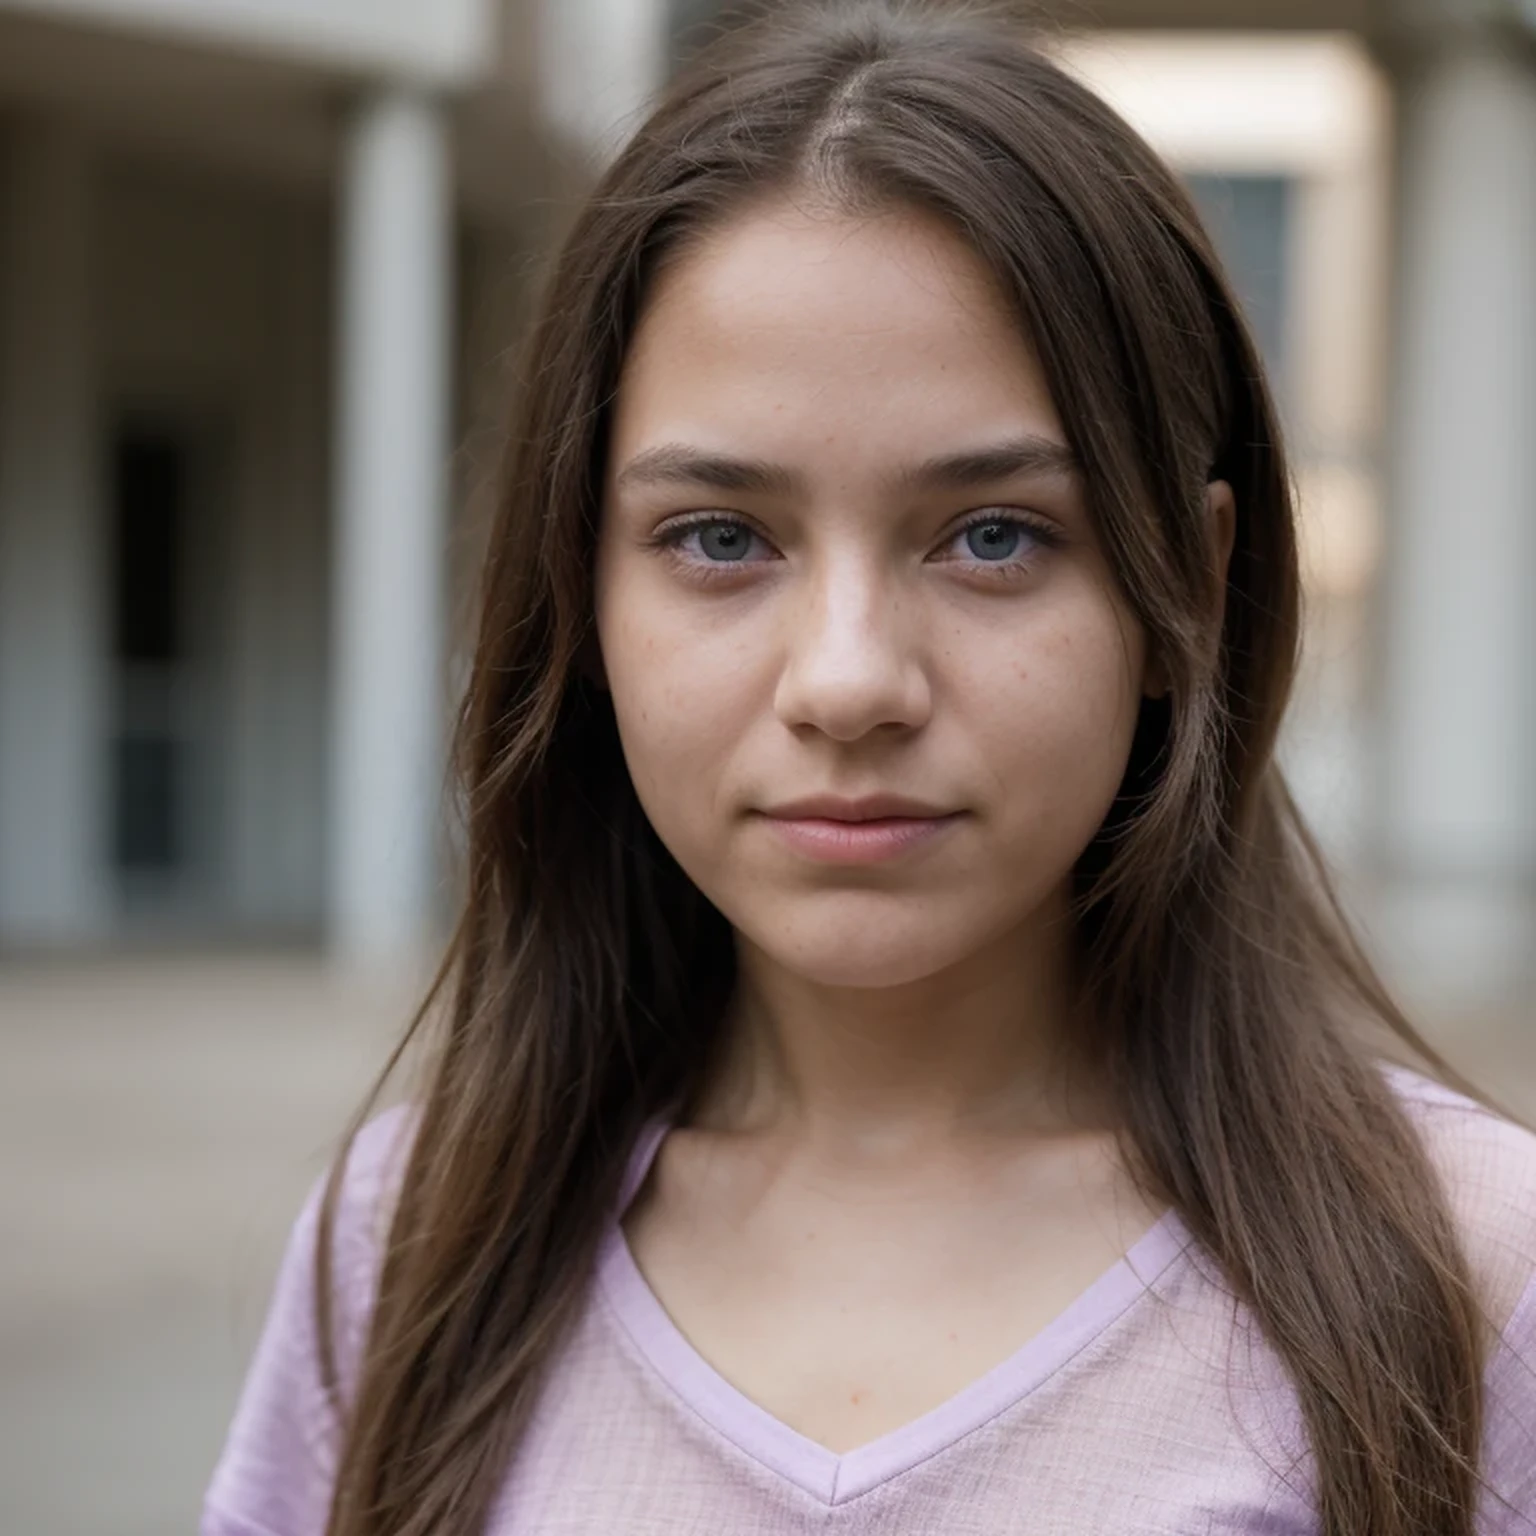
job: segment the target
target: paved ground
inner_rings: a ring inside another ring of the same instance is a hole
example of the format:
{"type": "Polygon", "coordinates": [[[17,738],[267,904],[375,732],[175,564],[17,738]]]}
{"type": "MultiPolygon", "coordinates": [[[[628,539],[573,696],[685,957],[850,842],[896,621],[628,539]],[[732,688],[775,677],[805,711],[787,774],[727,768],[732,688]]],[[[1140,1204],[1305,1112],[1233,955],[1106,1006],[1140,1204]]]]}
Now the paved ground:
{"type": "Polygon", "coordinates": [[[162,1536],[194,1530],[202,1484],[218,1451],[289,1220],[408,1009],[407,998],[340,986],[312,960],[251,958],[0,969],[0,1420],[0,1536],[162,1536]]]}
{"type": "MultiPolygon", "coordinates": [[[[201,1490],[220,1444],[288,1222],[384,1051],[410,1010],[408,990],[343,987],[312,960],[279,957],[121,961],[0,970],[0,1536],[163,1536],[193,1530],[201,1490]]],[[[1536,1114],[1536,1025],[1486,1019],[1440,1029],[1460,1063],[1527,1113],[1536,1114]]]]}

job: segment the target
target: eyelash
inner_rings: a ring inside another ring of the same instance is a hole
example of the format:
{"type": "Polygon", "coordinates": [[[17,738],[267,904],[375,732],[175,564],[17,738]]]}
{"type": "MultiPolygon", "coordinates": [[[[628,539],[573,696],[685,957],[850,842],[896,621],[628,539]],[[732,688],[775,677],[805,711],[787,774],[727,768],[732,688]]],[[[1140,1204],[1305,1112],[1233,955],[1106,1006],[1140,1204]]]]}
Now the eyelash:
{"type": "MultiPolygon", "coordinates": [[[[682,540],[696,530],[721,526],[740,527],[752,536],[763,538],[751,524],[739,516],[716,514],[697,514],[665,527],[656,534],[651,542],[691,575],[706,581],[729,579],[745,565],[764,562],[734,562],[685,559],[681,551],[682,540]]],[[[1041,548],[1054,548],[1062,542],[1059,533],[1044,521],[1016,513],[1002,515],[982,512],[974,515],[953,530],[945,542],[950,545],[974,527],[1012,525],[1021,529],[1041,548]]],[[[1004,562],[974,561],[968,568],[984,572],[988,579],[1004,581],[1016,580],[1028,574],[1033,567],[1035,550],[1020,558],[1004,562]]]]}

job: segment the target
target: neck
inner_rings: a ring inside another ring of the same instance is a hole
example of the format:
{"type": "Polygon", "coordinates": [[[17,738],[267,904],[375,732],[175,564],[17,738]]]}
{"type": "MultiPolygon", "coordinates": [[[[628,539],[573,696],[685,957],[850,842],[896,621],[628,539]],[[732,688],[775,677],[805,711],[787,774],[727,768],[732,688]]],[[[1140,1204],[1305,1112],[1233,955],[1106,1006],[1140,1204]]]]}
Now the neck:
{"type": "Polygon", "coordinates": [[[1068,983],[1065,921],[1028,934],[1014,932],[941,972],[892,987],[854,987],[823,984],[788,971],[742,935],[737,937],[738,983],[727,1014],[721,1062],[703,1096],[696,1122],[712,1130],[758,1131],[793,1124],[797,1133],[822,1144],[875,1148],[1011,1135],[1052,1135],[1107,1127],[1104,1097],[1075,1072],[1073,1014],[1068,983]]]}

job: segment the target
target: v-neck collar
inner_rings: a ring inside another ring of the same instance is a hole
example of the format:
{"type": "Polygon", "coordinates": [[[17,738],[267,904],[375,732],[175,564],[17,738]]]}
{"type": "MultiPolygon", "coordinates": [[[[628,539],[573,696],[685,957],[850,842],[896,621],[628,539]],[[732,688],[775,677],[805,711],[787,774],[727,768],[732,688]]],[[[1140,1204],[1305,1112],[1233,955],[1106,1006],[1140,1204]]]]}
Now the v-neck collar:
{"type": "Polygon", "coordinates": [[[791,1428],[737,1389],[701,1356],[664,1309],[637,1265],[620,1224],[671,1126],[653,1121],[641,1136],[598,1258],[597,1279],[617,1320],[648,1365],[689,1409],[746,1455],[829,1506],[851,1500],[944,1451],[1026,1397],[1066,1365],[1144,1295],[1192,1241],[1178,1214],[1170,1209],[1118,1260],[1026,1344],[941,1404],[904,1425],[841,1455],[791,1428]]]}

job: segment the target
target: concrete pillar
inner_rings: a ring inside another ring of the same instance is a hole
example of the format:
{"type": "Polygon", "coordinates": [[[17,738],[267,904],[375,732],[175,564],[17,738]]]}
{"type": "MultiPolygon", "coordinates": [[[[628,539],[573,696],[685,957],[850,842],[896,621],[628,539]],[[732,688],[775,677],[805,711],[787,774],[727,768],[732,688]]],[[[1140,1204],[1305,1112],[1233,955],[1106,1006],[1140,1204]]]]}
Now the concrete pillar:
{"type": "Polygon", "coordinates": [[[100,938],[109,923],[107,774],[108,732],[106,554],[94,346],[96,335],[91,268],[92,183],[88,148],[64,127],[38,123],[21,127],[10,143],[0,224],[3,287],[0,291],[0,942],[13,948],[78,943],[100,938]]]}
{"type": "Polygon", "coordinates": [[[448,452],[452,207],[446,122],[437,102],[402,87],[380,90],[357,107],[345,144],[339,246],[338,429],[332,699],[330,930],[333,947],[343,959],[364,966],[415,966],[435,936],[438,830],[442,800],[446,708],[441,668],[448,452]]]}
{"type": "Polygon", "coordinates": [[[1470,28],[1446,31],[1399,69],[1398,272],[1386,543],[1377,845],[1385,889],[1377,926],[1389,968],[1411,995],[1445,1009],[1475,1008],[1513,998],[1530,979],[1536,854],[1536,363],[1536,67],[1511,40],[1470,28]]]}

